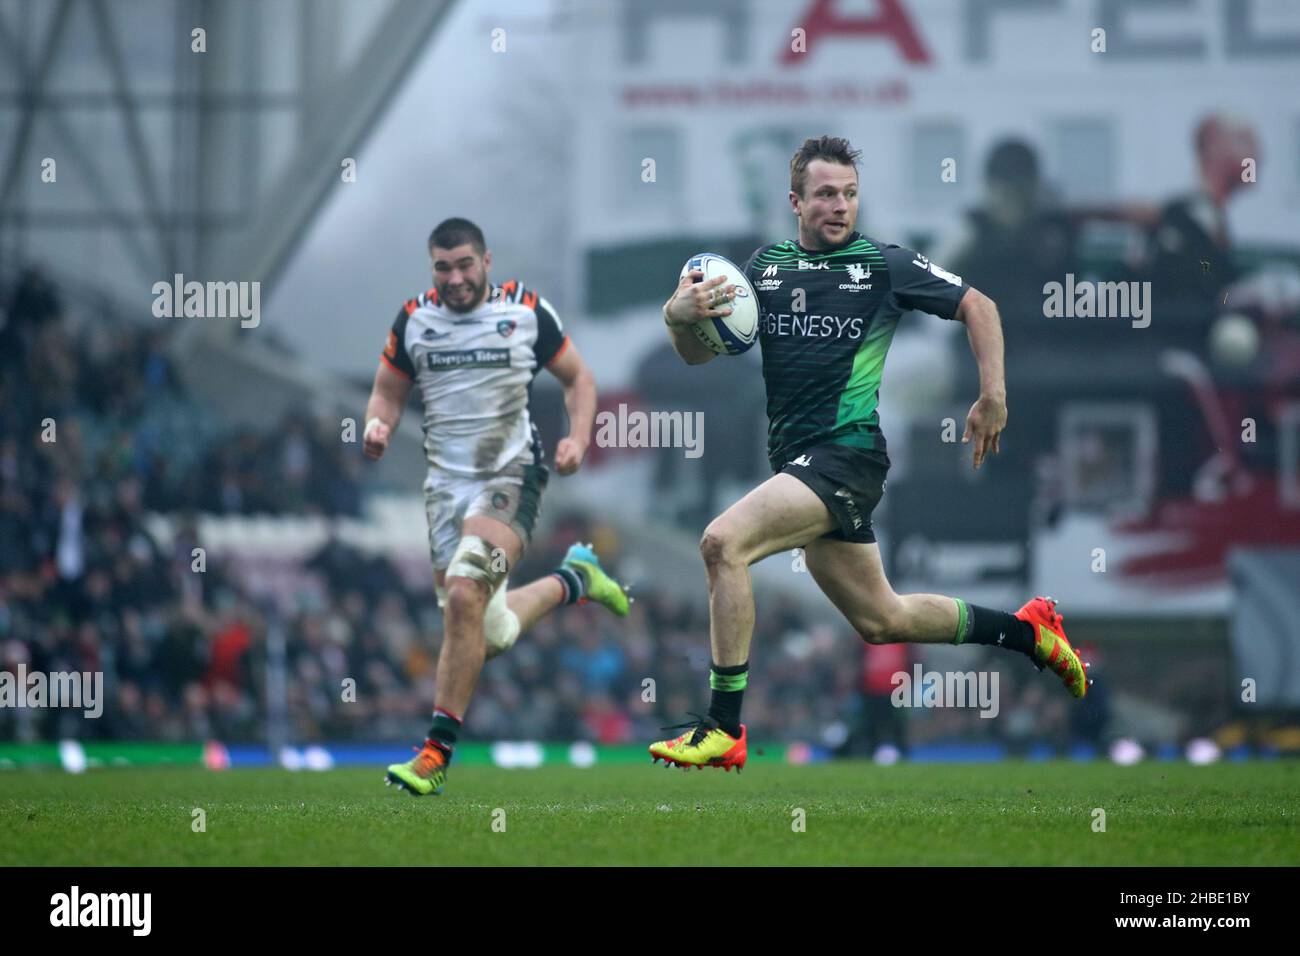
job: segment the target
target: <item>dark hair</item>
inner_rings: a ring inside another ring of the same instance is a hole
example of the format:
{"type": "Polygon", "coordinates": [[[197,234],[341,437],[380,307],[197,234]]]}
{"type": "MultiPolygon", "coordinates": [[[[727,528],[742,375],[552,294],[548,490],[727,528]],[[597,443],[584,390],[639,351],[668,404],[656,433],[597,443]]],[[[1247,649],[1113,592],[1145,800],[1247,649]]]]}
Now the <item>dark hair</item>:
{"type": "Polygon", "coordinates": [[[807,138],[791,159],[791,190],[802,197],[809,164],[814,160],[822,160],[852,167],[856,170],[861,151],[853,149],[847,139],[825,135],[818,138],[807,138]]]}
{"type": "Polygon", "coordinates": [[[430,251],[435,247],[450,249],[469,242],[478,254],[482,255],[486,248],[484,234],[478,226],[465,218],[453,217],[445,220],[436,226],[429,236],[428,247],[430,251]]]}
{"type": "Polygon", "coordinates": [[[1018,185],[1035,185],[1039,178],[1039,173],[1037,156],[1033,148],[1022,139],[1008,138],[997,143],[991,151],[985,164],[985,176],[987,180],[996,181],[1018,185]]]}

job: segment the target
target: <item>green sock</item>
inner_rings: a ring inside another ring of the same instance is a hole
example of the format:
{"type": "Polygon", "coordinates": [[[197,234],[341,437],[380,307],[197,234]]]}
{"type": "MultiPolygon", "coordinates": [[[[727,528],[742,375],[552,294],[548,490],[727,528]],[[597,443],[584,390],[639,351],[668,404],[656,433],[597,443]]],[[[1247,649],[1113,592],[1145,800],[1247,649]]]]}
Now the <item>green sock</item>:
{"type": "Polygon", "coordinates": [[[734,738],[739,738],[741,733],[740,717],[743,694],[747,684],[749,666],[747,662],[739,665],[723,666],[712,663],[710,676],[711,698],[708,716],[716,722],[719,728],[734,738]]]}
{"type": "Polygon", "coordinates": [[[954,599],[958,606],[958,627],[952,644],[985,644],[1019,652],[1032,656],[1034,645],[1034,628],[1027,622],[1021,620],[1011,613],[969,604],[960,599],[954,599]]]}

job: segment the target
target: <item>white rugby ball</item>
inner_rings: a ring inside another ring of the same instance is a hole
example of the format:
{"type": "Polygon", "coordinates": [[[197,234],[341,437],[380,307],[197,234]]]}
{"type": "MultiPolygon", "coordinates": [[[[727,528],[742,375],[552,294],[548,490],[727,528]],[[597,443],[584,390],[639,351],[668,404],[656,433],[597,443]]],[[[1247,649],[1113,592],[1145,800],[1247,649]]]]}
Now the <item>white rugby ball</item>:
{"type": "Polygon", "coordinates": [[[740,268],[725,257],[706,252],[692,256],[682,270],[681,277],[686,277],[691,272],[700,270],[704,275],[703,281],[719,276],[727,277],[721,287],[736,285],[736,296],[730,303],[732,311],[729,316],[709,318],[691,325],[697,337],[714,352],[723,355],[739,355],[750,349],[758,338],[758,304],[754,290],[740,268]]]}

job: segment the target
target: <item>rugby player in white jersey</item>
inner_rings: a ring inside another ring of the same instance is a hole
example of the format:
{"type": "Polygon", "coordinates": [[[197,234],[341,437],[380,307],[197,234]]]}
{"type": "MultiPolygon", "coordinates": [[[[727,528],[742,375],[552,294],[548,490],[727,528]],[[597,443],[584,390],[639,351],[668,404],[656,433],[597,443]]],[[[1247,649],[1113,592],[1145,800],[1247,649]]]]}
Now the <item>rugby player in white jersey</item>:
{"type": "Polygon", "coordinates": [[[624,589],[603,571],[591,547],[574,544],[554,573],[511,591],[505,579],[529,542],[548,475],[537,433],[528,413],[529,388],[536,374],[544,367],[562,383],[571,432],[556,445],[555,467],[562,476],[578,471],[589,445],[596,408],[595,381],[547,300],[515,280],[493,285],[488,276],[492,260],[481,230],[467,219],[451,218],[438,225],[428,239],[435,287],[403,304],[388,336],[366,411],[364,455],[380,459],[397,425],[411,387],[419,387],[424,407],[424,445],[428,466],[424,492],[438,603],[444,610],[444,635],[437,668],[433,722],[423,746],[410,762],[388,766],[387,780],[421,796],[441,792],[457,737],[485,659],[507,650],[522,632],[557,606],[593,600],[622,617],[629,612],[624,589]]]}

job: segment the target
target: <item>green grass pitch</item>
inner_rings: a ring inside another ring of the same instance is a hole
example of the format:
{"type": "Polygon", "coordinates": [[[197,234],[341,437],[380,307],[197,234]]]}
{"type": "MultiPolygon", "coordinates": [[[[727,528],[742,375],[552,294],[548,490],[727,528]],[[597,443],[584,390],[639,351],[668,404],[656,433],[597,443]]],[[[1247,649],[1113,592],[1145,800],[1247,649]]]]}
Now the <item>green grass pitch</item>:
{"type": "Polygon", "coordinates": [[[308,772],[111,767],[74,776],[52,771],[11,771],[0,774],[0,865],[696,865],[1278,865],[1300,865],[1300,765],[1293,761],[1234,763],[1199,768],[1180,763],[1147,763],[1134,767],[1065,762],[877,767],[865,761],[798,767],[752,760],[744,774],[668,769],[640,766],[506,770],[483,767],[453,768],[444,796],[417,798],[382,784],[382,768],[308,772]],[[1094,832],[1094,808],[1105,810],[1105,832],[1094,832]],[[205,811],[206,832],[194,832],[195,808],[205,811]],[[803,810],[804,832],[796,832],[797,810],[803,810]]]}

